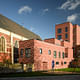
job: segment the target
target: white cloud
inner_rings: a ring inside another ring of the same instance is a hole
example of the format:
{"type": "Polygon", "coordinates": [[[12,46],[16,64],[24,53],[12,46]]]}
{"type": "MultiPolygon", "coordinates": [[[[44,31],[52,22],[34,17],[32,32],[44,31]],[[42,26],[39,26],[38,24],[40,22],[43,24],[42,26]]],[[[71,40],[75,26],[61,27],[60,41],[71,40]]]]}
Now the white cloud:
{"type": "Polygon", "coordinates": [[[24,6],[22,7],[18,10],[19,15],[20,14],[23,12],[30,13],[32,10],[33,9],[28,6],[24,6]]]}
{"type": "Polygon", "coordinates": [[[30,31],[33,31],[34,29],[34,27],[30,26],[30,31]]]}
{"type": "Polygon", "coordinates": [[[67,0],[66,2],[61,5],[58,9],[64,9],[73,10],[77,8],[80,4],[80,0],[67,0]]]}
{"type": "Polygon", "coordinates": [[[72,15],[67,17],[67,21],[71,22],[75,22],[79,15],[77,14],[72,14],[72,15]]]}
{"type": "Polygon", "coordinates": [[[46,14],[49,10],[47,7],[45,10],[44,8],[41,12],[41,14],[42,16],[46,14]]]}

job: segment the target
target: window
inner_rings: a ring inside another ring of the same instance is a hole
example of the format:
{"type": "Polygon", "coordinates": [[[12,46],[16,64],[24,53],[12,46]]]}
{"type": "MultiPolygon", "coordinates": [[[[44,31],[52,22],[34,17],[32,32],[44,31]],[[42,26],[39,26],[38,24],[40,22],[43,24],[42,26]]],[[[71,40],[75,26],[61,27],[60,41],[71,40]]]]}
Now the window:
{"type": "Polygon", "coordinates": [[[14,47],[17,48],[19,48],[19,42],[17,41],[15,41],[14,47]]]}
{"type": "Polygon", "coordinates": [[[68,38],[68,34],[65,34],[65,38],[68,38]]]}
{"type": "Polygon", "coordinates": [[[22,48],[20,51],[20,57],[23,57],[23,53],[24,51],[22,48]]]}
{"type": "Polygon", "coordinates": [[[40,47],[40,54],[42,54],[42,49],[40,47]]]}
{"type": "Polygon", "coordinates": [[[59,65],[59,62],[56,62],[56,65],[59,65]]]}
{"type": "Polygon", "coordinates": [[[59,58],[61,58],[61,53],[59,51],[59,58]]]}
{"type": "Polygon", "coordinates": [[[25,55],[26,57],[30,57],[31,55],[31,49],[30,48],[26,48],[25,51],[25,55]]]}
{"type": "Polygon", "coordinates": [[[64,58],[64,51],[62,54],[62,58],[64,58]]]}
{"type": "Polygon", "coordinates": [[[51,55],[51,50],[48,50],[48,54],[51,55]]]}
{"type": "Polygon", "coordinates": [[[66,64],[66,62],[63,63],[66,64]]]}
{"type": "Polygon", "coordinates": [[[65,32],[68,32],[68,27],[65,27],[65,32]]]}
{"type": "Polygon", "coordinates": [[[5,39],[6,38],[2,37],[0,39],[0,52],[5,52],[5,39]]]}
{"type": "Polygon", "coordinates": [[[58,35],[58,40],[62,39],[62,36],[60,35],[58,35]]]}
{"type": "Polygon", "coordinates": [[[54,58],[56,58],[56,51],[54,51],[54,58]]]}
{"type": "Polygon", "coordinates": [[[58,30],[58,33],[61,33],[62,31],[62,29],[60,27],[58,30]]]}
{"type": "Polygon", "coordinates": [[[68,53],[65,53],[65,57],[68,58],[68,53]]]}

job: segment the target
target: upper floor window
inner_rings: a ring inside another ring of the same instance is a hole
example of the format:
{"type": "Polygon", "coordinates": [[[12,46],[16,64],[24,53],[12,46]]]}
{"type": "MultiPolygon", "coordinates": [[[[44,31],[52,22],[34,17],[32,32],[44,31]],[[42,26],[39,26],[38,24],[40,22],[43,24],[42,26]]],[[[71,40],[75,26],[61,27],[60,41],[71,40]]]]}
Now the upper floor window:
{"type": "Polygon", "coordinates": [[[54,58],[56,58],[56,51],[54,51],[54,58]]]}
{"type": "Polygon", "coordinates": [[[61,33],[62,31],[62,29],[60,27],[58,30],[58,33],[61,33]]]}
{"type": "Polygon", "coordinates": [[[61,58],[61,53],[59,51],[59,58],[61,58]]]}
{"type": "Polygon", "coordinates": [[[20,57],[23,57],[24,50],[22,48],[20,51],[20,57]]]}
{"type": "Polygon", "coordinates": [[[68,34],[65,34],[65,38],[68,38],[68,34]]]}
{"type": "Polygon", "coordinates": [[[15,48],[19,48],[19,42],[17,41],[15,41],[14,46],[15,48]]]}
{"type": "Polygon", "coordinates": [[[65,27],[65,32],[68,32],[68,27],[65,27]]]}
{"type": "Polygon", "coordinates": [[[42,54],[42,49],[40,47],[40,54],[42,54]]]}
{"type": "Polygon", "coordinates": [[[58,35],[58,40],[62,39],[62,36],[60,35],[58,35]]]}
{"type": "Polygon", "coordinates": [[[48,50],[48,54],[51,55],[51,50],[48,50]]]}
{"type": "Polygon", "coordinates": [[[2,37],[0,39],[0,52],[5,52],[5,39],[6,38],[2,37]]]}
{"type": "Polygon", "coordinates": [[[25,51],[25,55],[26,57],[30,57],[31,55],[31,49],[30,48],[26,48],[25,51]]]}
{"type": "Polygon", "coordinates": [[[66,57],[65,56],[64,51],[62,54],[62,58],[66,57]]]}

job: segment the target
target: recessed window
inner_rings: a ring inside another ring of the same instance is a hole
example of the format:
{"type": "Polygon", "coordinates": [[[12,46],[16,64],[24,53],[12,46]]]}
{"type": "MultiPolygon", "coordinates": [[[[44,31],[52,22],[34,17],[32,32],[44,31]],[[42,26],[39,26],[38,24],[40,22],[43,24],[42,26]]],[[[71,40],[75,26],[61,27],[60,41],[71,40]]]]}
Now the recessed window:
{"type": "Polygon", "coordinates": [[[24,51],[22,48],[20,51],[20,57],[23,57],[23,53],[24,51]]]}
{"type": "Polygon", "coordinates": [[[40,47],[40,54],[42,54],[42,49],[40,47]]]}
{"type": "Polygon", "coordinates": [[[5,52],[5,38],[2,36],[0,39],[0,52],[5,52]]]}
{"type": "Polygon", "coordinates": [[[48,50],[48,54],[51,55],[51,50],[48,50]]]}
{"type": "Polygon", "coordinates": [[[61,58],[61,53],[59,51],[59,58],[61,58]]]}
{"type": "Polygon", "coordinates": [[[56,65],[59,65],[59,62],[56,62],[56,65]]]}
{"type": "Polygon", "coordinates": [[[56,58],[56,51],[54,51],[54,58],[56,58]]]}
{"type": "Polygon", "coordinates": [[[61,33],[62,31],[62,29],[60,27],[58,30],[58,33],[61,33]]]}
{"type": "Polygon", "coordinates": [[[65,27],[65,32],[68,32],[68,27],[65,27]]]}
{"type": "Polygon", "coordinates": [[[30,48],[26,48],[25,51],[25,55],[26,57],[30,57],[31,55],[31,49],[30,48]]]}
{"type": "Polygon", "coordinates": [[[64,56],[64,51],[62,54],[62,58],[64,58],[65,54],[64,56]]]}
{"type": "Polygon", "coordinates": [[[58,35],[58,40],[62,39],[62,36],[60,35],[58,35]]]}
{"type": "Polygon", "coordinates": [[[66,64],[66,62],[63,63],[66,64]]]}
{"type": "Polygon", "coordinates": [[[68,34],[65,34],[65,38],[68,38],[68,34]]]}

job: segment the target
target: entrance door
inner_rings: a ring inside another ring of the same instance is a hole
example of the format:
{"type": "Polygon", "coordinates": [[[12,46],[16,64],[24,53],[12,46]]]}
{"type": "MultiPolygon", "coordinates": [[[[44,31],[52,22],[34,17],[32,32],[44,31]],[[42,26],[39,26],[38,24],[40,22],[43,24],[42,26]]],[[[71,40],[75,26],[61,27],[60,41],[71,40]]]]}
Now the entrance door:
{"type": "Polygon", "coordinates": [[[52,62],[52,70],[54,67],[54,59],[52,62]]]}
{"type": "Polygon", "coordinates": [[[48,62],[43,62],[43,70],[48,70],[47,63],[48,62]]]}

